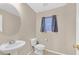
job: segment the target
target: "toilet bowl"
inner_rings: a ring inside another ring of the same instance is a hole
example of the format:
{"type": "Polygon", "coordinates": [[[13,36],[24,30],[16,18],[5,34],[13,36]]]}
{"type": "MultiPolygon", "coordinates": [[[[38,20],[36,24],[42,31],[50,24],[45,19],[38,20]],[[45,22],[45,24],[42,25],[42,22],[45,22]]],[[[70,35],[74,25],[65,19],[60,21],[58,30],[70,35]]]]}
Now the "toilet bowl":
{"type": "Polygon", "coordinates": [[[35,39],[31,39],[31,44],[34,50],[34,53],[38,55],[43,55],[45,47],[45,45],[41,44],[40,45],[37,39],[38,38],[33,38],[35,39]]]}
{"type": "Polygon", "coordinates": [[[42,44],[37,44],[36,46],[35,44],[35,49],[34,53],[39,55],[43,55],[44,53],[45,46],[42,44]]]}

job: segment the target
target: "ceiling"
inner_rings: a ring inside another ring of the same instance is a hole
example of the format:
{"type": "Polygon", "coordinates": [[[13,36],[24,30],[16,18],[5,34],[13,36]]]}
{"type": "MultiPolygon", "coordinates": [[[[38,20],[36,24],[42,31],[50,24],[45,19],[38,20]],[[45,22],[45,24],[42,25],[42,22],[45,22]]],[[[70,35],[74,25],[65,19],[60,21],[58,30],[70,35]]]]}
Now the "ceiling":
{"type": "MultiPolygon", "coordinates": [[[[27,3],[36,13],[45,11],[53,9],[60,7],[61,7],[67,4],[68,3],[27,3]]],[[[8,3],[0,3],[0,9],[4,10],[8,12],[18,16],[19,14],[16,9],[15,7],[8,3]]]]}
{"type": "Polygon", "coordinates": [[[64,6],[65,5],[67,4],[65,3],[27,3],[36,13],[45,11],[53,9],[64,6]]]}

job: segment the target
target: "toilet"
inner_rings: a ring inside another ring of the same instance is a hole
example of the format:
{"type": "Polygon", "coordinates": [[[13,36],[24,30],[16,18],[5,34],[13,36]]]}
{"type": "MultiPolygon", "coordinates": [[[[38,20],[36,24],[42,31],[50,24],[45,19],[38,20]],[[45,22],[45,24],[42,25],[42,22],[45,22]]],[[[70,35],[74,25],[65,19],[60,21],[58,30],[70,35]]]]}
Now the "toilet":
{"type": "Polygon", "coordinates": [[[35,39],[31,39],[31,44],[34,50],[34,53],[38,55],[43,55],[44,53],[45,45],[41,44],[40,45],[37,39],[38,38],[33,38],[35,39]]]}

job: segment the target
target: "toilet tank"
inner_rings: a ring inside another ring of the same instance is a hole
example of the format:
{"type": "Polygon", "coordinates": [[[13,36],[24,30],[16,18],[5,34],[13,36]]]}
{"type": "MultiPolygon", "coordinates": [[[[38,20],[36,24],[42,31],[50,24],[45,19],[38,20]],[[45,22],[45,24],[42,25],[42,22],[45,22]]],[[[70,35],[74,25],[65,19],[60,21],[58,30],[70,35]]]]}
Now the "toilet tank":
{"type": "Polygon", "coordinates": [[[34,46],[38,44],[38,42],[37,38],[33,38],[32,40],[31,38],[31,45],[34,46]]]}

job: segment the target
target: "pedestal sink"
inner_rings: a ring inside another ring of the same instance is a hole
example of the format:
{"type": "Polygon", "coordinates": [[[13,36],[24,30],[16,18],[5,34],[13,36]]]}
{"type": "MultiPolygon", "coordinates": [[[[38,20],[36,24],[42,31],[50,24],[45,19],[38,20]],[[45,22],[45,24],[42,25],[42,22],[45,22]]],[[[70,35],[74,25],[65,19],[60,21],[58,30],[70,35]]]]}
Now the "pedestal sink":
{"type": "Polygon", "coordinates": [[[25,41],[19,40],[14,40],[10,41],[6,43],[0,45],[0,51],[7,51],[16,49],[22,47],[24,44],[25,46],[25,41]]]}

